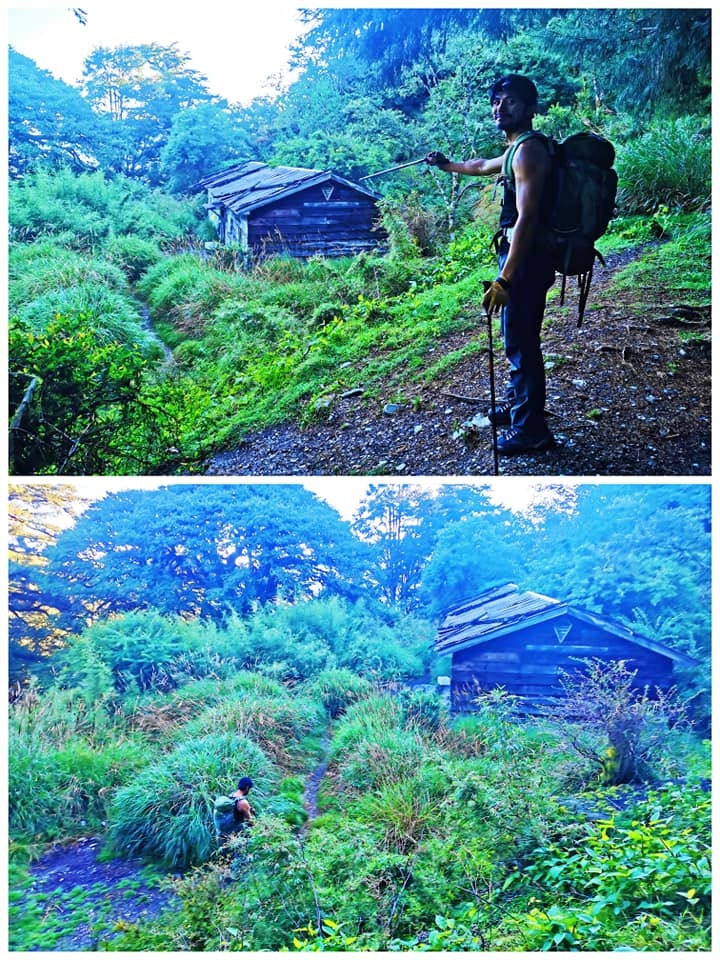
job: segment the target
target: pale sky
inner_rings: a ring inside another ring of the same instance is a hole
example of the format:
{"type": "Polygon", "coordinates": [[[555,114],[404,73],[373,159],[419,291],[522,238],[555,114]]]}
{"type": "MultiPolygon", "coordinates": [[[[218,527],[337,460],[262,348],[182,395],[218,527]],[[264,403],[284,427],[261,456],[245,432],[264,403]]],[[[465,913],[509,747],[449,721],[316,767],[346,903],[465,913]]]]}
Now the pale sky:
{"type": "Polygon", "coordinates": [[[78,6],[87,13],[87,25],[80,25],[69,5],[48,0],[42,4],[15,1],[8,5],[8,44],[59,79],[76,86],[81,82],[84,59],[97,47],[114,48],[121,45],[158,44],[165,47],[176,43],[181,53],[190,55],[190,66],[206,77],[209,91],[234,103],[248,104],[254,97],[272,94],[271,75],[287,74],[289,46],[302,32],[303,27],[297,16],[299,3],[286,0],[266,0],[245,4],[210,0],[194,3],[172,3],[153,0],[116,2],[80,0],[78,6]]]}
{"type": "MultiPolygon", "coordinates": [[[[498,478],[466,476],[446,477],[329,477],[325,476],[299,477],[154,477],[80,477],[54,478],[51,482],[39,476],[26,481],[35,485],[45,482],[67,484],[76,488],[81,496],[96,498],[115,492],[130,489],[152,489],[173,484],[277,484],[300,483],[328,503],[347,521],[352,520],[360,502],[366,496],[369,485],[417,485],[429,490],[454,483],[489,488],[491,499],[497,503],[521,513],[529,509],[539,499],[546,499],[548,493],[544,490],[548,481],[514,477],[498,478]]],[[[574,478],[563,478],[563,484],[568,487],[576,486],[580,481],[574,478]]],[[[19,479],[13,481],[21,484],[25,481],[19,479]]]]}

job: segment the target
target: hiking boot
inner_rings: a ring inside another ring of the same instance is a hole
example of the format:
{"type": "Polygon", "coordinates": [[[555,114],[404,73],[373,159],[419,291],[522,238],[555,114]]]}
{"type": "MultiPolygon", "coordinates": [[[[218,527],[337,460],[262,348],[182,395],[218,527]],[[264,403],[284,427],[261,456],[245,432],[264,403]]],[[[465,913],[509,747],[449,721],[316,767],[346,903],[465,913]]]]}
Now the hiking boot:
{"type": "Polygon", "coordinates": [[[526,453],[537,453],[550,449],[554,444],[554,438],[548,430],[537,438],[530,437],[518,427],[506,431],[498,438],[497,443],[498,453],[504,455],[514,455],[526,453]]]}
{"type": "Polygon", "coordinates": [[[490,408],[487,412],[487,417],[491,424],[498,426],[509,426],[511,423],[511,416],[512,404],[508,401],[503,401],[494,405],[494,408],[490,408]]]}

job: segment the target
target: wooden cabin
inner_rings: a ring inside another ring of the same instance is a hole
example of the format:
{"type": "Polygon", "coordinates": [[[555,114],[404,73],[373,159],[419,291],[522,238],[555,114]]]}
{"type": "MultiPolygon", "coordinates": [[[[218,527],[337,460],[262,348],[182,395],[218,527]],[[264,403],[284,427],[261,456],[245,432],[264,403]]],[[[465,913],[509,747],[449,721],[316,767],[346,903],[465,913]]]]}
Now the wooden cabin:
{"type": "Polygon", "coordinates": [[[512,582],[488,590],[450,609],[440,626],[435,644],[436,653],[451,655],[450,700],[454,711],[471,711],[477,694],[501,687],[518,698],[518,706],[524,713],[536,713],[564,695],[559,678],[562,671],[573,674],[583,669],[577,659],[598,659],[627,662],[628,668],[637,671],[636,684],[639,689],[646,687],[666,689],[673,684],[672,676],[675,665],[690,666],[696,663],[692,658],[607,619],[534,592],[522,591],[512,582]]]}
{"type": "Polygon", "coordinates": [[[197,186],[206,189],[208,214],[215,226],[222,244],[237,244],[254,258],[261,259],[274,255],[286,255],[299,258],[350,256],[384,247],[387,233],[379,223],[377,204],[379,195],[330,171],[280,166],[273,167],[260,162],[250,161],[225,169],[202,180],[197,186]]]}

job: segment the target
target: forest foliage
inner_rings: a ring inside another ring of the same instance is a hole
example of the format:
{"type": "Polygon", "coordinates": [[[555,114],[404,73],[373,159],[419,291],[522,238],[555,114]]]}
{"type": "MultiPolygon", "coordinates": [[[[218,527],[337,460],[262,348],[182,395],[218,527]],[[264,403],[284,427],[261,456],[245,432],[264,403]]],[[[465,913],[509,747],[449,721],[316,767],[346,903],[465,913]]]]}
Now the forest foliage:
{"type": "MultiPolygon", "coordinates": [[[[688,9],[506,10],[365,10],[305,10],[306,29],[293,51],[297,77],[273,97],[234,105],[213,94],[177,46],[148,45],[97,50],[86,61],[82,89],[59,82],[16,51],[10,50],[10,368],[11,470],[17,474],[171,474],[197,471],[208,454],[239,441],[248,429],[286,420],[311,421],[336,392],[362,387],[368,400],[383,394],[391,377],[401,385],[390,399],[412,402],[414,386],[465,356],[431,357],[439,336],[477,329],[477,291],[493,267],[489,244],[497,215],[487,190],[416,166],[376,182],[390,245],[387,254],[341,260],[247,262],[240,249],[205,250],[214,235],[195,186],[202,177],[240,159],[310,166],[357,178],[439,148],[454,156],[496,153],[499,146],[488,116],[487,89],[499,73],[517,69],[536,78],[543,107],[536,126],[558,138],[583,128],[609,135],[617,147],[620,216],[602,242],[605,253],[665,237],[664,254],[650,273],[688,301],[708,299],[710,241],[709,11],[688,9]]],[[[466,349],[484,350],[481,334],[466,349]]]]}
{"type": "MultiPolygon", "coordinates": [[[[710,499],[707,485],[551,486],[522,514],[472,484],[371,486],[350,522],[300,484],[174,485],[83,500],[74,486],[13,485],[10,498],[8,789],[11,950],[47,950],[89,923],[99,949],[126,951],[710,950],[710,926],[710,717],[710,499]],[[437,623],[450,604],[508,580],[604,616],[697,659],[699,667],[676,677],[685,725],[667,704],[628,691],[624,668],[567,679],[585,714],[519,722],[514,702],[501,690],[479,692],[473,716],[451,717],[433,679],[450,666],[432,652],[437,623]],[[47,847],[90,835],[102,838],[105,857],[136,854],[161,870],[173,904],[157,919],[106,926],[59,894],[51,905],[33,890],[28,868],[47,847]],[[645,782],[609,787],[611,734],[597,706],[597,686],[613,680],[613,705],[632,723],[645,782]],[[252,772],[257,820],[251,834],[218,845],[211,804],[246,770],[252,772]],[[319,788],[309,815],[309,785],[319,788]]],[[[17,474],[185,474],[254,425],[315,417],[324,397],[359,386],[379,397],[392,374],[411,403],[415,376],[432,378],[457,357],[431,355],[438,337],[477,328],[476,294],[493,263],[489,247],[497,212],[486,189],[458,190],[431,170],[412,168],[382,181],[382,216],[390,237],[389,253],[339,261],[248,263],[239,249],[206,250],[213,236],[194,185],[206,174],[243,159],[331,168],[353,179],[439,149],[457,156],[498,150],[485,92],[499,73],[517,70],[536,78],[543,107],[537,126],[559,138],[581,128],[604,133],[617,145],[621,213],[602,243],[605,252],[663,239],[639,264],[689,301],[708,299],[710,242],[710,15],[703,9],[334,9],[304,11],[307,29],[293,53],[298,78],[271,97],[240,106],[215,95],[176,46],[141,45],[93,52],[79,87],[65,85],[12,49],[9,64],[9,262],[11,471],[17,474]]]]}
{"type": "MultiPolygon", "coordinates": [[[[267,660],[279,670],[288,655],[282,636],[313,638],[294,653],[291,675],[303,680],[322,667],[347,667],[372,674],[371,662],[392,662],[392,630],[409,638],[417,633],[421,646],[428,636],[412,618],[433,622],[454,604],[499,583],[510,581],[632,625],[644,634],[677,646],[685,654],[706,659],[709,651],[710,523],[708,488],[702,485],[581,485],[576,488],[549,487],[547,499],[524,514],[493,498],[492,489],[465,483],[440,485],[436,490],[413,484],[371,484],[351,523],[301,483],[205,484],[173,483],[155,490],[126,490],[87,504],[73,524],[38,538],[37,524],[58,508],[43,499],[44,485],[11,488],[11,678],[20,677],[29,656],[39,670],[52,646],[75,634],[103,656],[117,678],[128,673],[140,689],[148,688],[144,676],[162,677],[183,649],[190,651],[186,669],[218,669],[226,656],[234,670],[258,657],[256,636],[262,635],[267,660]],[[201,653],[204,641],[214,645],[217,661],[201,653]],[[213,629],[204,639],[194,625],[200,621],[213,629]],[[137,621],[123,629],[114,618],[129,616],[137,621]],[[143,650],[157,658],[145,668],[143,650]]],[[[380,669],[381,678],[422,673],[426,660],[393,674],[380,669]]],[[[76,657],[78,665],[88,659],[87,650],[76,657]]]]}
{"type": "Polygon", "coordinates": [[[12,943],[15,949],[50,949],[87,915],[64,898],[62,931],[30,888],[29,865],[47,845],[90,834],[101,837],[105,857],[139,857],[164,874],[171,901],[160,917],[111,927],[96,918],[97,943],[110,950],[576,950],[708,948],[710,915],[709,747],[702,739],[709,720],[710,503],[707,485],[544,485],[522,511],[498,500],[494,488],[469,484],[370,484],[350,521],[301,484],[176,484],[80,499],[74,486],[15,484],[11,490],[11,699],[8,725],[12,943]],[[526,588],[556,595],[694,657],[698,667],[677,677],[677,690],[659,698],[633,688],[628,666],[585,663],[567,682],[569,708],[521,721],[513,698],[501,689],[478,691],[473,715],[451,716],[433,680],[450,665],[432,652],[437,622],[448,605],[509,576],[526,588]],[[244,772],[251,772],[256,822],[251,832],[219,843],[212,802],[244,772]],[[635,759],[632,775],[614,759],[620,729],[635,759]]]}

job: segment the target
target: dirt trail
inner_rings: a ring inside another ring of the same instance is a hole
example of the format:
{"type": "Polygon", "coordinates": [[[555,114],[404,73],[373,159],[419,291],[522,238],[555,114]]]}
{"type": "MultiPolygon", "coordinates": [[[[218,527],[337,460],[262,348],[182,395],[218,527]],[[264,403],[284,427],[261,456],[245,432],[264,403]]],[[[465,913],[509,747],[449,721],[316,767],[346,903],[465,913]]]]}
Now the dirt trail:
{"type": "MultiPolygon", "coordinates": [[[[641,253],[636,249],[607,259],[607,267],[598,267],[583,325],[577,329],[577,292],[571,283],[564,308],[555,294],[547,309],[543,344],[548,380],[547,414],[557,445],[546,453],[500,458],[500,475],[621,476],[708,476],[711,472],[711,393],[710,298],[699,298],[697,292],[663,287],[661,276],[647,288],[612,286],[613,274],[641,253]]],[[[493,473],[491,429],[466,428],[490,403],[489,367],[481,331],[485,321],[478,313],[477,328],[444,336],[428,353],[428,363],[463,352],[477,339],[477,348],[430,380],[398,371],[378,397],[355,390],[336,396],[328,408],[305,424],[290,422],[249,432],[235,449],[215,453],[202,468],[207,475],[269,476],[274,475],[463,476],[493,473]],[[401,404],[387,404],[399,392],[413,399],[401,404]]],[[[496,389],[503,394],[507,367],[499,342],[495,349],[496,389]]]]}
{"type": "Polygon", "coordinates": [[[330,732],[328,728],[323,736],[322,745],[322,758],[312,772],[308,779],[306,787],[304,804],[308,815],[308,820],[306,821],[305,828],[319,815],[318,806],[318,796],[320,785],[329,765],[330,760],[329,749],[331,738],[330,732]]]}
{"type": "Polygon", "coordinates": [[[25,924],[31,915],[34,919],[34,929],[30,932],[14,930],[12,911],[10,918],[10,949],[40,951],[76,951],[97,950],[102,942],[111,940],[119,924],[131,924],[154,917],[171,904],[173,894],[157,884],[162,875],[153,875],[139,859],[98,861],[103,842],[98,838],[81,838],[77,842],[52,849],[30,867],[31,884],[24,892],[16,912],[18,927],[25,924]]]}

